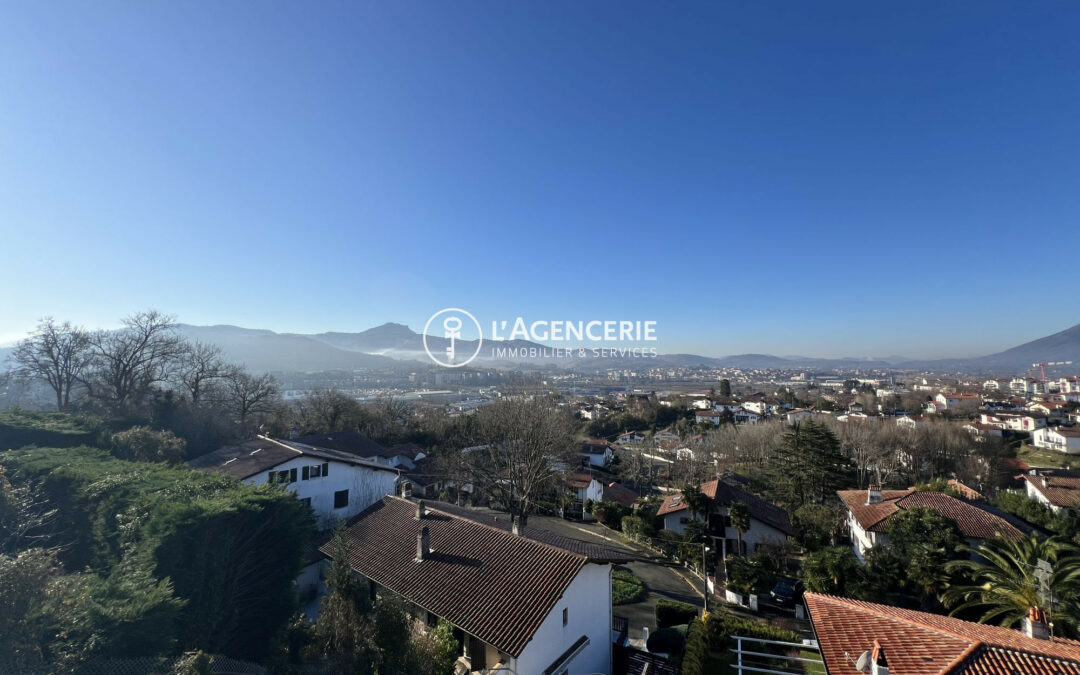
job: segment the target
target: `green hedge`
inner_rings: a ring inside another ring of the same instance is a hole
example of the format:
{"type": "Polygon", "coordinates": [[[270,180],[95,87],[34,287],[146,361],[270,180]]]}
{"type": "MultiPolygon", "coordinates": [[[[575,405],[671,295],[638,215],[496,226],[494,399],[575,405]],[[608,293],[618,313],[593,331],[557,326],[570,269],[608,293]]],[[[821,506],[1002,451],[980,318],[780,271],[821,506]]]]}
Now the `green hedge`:
{"type": "Polygon", "coordinates": [[[679,625],[661,628],[651,633],[646,646],[650,652],[658,652],[667,654],[677,659],[682,652],[686,637],[687,625],[679,625]]]}
{"type": "Polygon", "coordinates": [[[41,447],[72,447],[98,444],[106,427],[99,418],[61,413],[53,413],[24,410],[17,408],[0,411],[0,451],[34,445],[41,447]]]}
{"type": "Polygon", "coordinates": [[[248,660],[262,660],[274,634],[295,611],[296,599],[292,584],[302,566],[303,555],[315,528],[309,509],[283,488],[245,486],[229,478],[161,464],[118,460],[99,448],[25,448],[0,455],[12,483],[30,482],[57,512],[58,544],[65,544],[60,555],[67,569],[89,568],[105,576],[132,554],[151,560],[157,579],[171,578],[175,595],[186,601],[177,624],[179,649],[200,649],[248,660]]]}
{"type": "Polygon", "coordinates": [[[620,567],[614,570],[612,574],[612,604],[619,605],[639,602],[647,596],[644,582],[637,577],[628,569],[620,567]]]}
{"type": "Polygon", "coordinates": [[[669,600],[660,600],[655,607],[655,617],[658,629],[678,625],[687,624],[698,615],[698,609],[696,606],[681,602],[669,600]]]}
{"type": "Polygon", "coordinates": [[[708,634],[705,623],[700,619],[695,618],[689,625],[687,630],[681,669],[682,675],[704,675],[706,671],[706,662],[709,656],[708,634]]]}
{"type": "Polygon", "coordinates": [[[713,651],[720,651],[727,648],[728,639],[733,635],[771,640],[799,642],[801,638],[794,632],[751,619],[741,618],[725,610],[710,614],[706,624],[709,648],[713,651]]]}

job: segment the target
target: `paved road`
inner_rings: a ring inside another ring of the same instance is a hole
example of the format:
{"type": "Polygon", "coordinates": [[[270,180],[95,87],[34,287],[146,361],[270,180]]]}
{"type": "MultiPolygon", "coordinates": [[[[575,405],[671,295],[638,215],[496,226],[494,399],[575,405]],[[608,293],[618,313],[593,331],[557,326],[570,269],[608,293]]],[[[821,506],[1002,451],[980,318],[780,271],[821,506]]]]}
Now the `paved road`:
{"type": "Polygon", "coordinates": [[[645,600],[637,603],[614,606],[613,613],[628,618],[630,629],[629,634],[632,639],[642,638],[642,626],[655,627],[654,609],[657,602],[664,598],[702,606],[702,589],[692,588],[686,579],[693,579],[689,575],[681,576],[676,570],[682,568],[658,558],[646,549],[611,540],[611,532],[594,523],[584,523],[545,516],[532,516],[529,520],[529,526],[550,530],[560,535],[601,544],[641,556],[640,560],[625,565],[646,584],[648,594],[645,600]]]}

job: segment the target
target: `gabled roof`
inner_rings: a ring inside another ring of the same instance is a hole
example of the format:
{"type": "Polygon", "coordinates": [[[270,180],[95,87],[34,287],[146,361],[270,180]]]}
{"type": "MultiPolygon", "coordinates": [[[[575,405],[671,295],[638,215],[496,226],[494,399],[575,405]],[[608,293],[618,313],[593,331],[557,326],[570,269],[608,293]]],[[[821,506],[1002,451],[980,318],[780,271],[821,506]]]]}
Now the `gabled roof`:
{"type": "Polygon", "coordinates": [[[188,468],[202,471],[220,473],[242,480],[258,474],[290,460],[305,456],[321,461],[332,461],[397,473],[396,469],[383,464],[348,453],[310,446],[294,442],[259,437],[239,444],[224,447],[196,458],[188,462],[188,468]]]}
{"type": "Polygon", "coordinates": [[[626,508],[632,507],[639,499],[639,495],[633,490],[617,482],[610,482],[604,486],[602,498],[604,501],[608,501],[616,503],[626,508]]]}
{"type": "MultiPolygon", "coordinates": [[[[604,563],[608,562],[619,563],[639,560],[638,556],[600,545],[556,534],[548,530],[527,525],[520,529],[521,536],[584,556],[591,562],[604,563]]],[[[512,522],[509,514],[493,515],[489,512],[442,502],[425,501],[433,508],[453,516],[468,519],[481,524],[508,532],[512,532],[512,522]]]]}
{"type": "Polygon", "coordinates": [[[1020,539],[1033,528],[1016,519],[1008,519],[987,504],[965,501],[940,492],[918,491],[911,487],[906,490],[883,490],[881,503],[867,504],[867,490],[845,490],[837,493],[860,525],[866,531],[887,532],[890,518],[903,510],[918,507],[930,509],[956,522],[962,534],[966,537],[981,539],[993,538],[997,534],[1013,539],[1020,539]]]}
{"type": "MultiPolygon", "coordinates": [[[[362,457],[390,457],[400,454],[410,454],[406,451],[387,448],[368,437],[355,431],[341,431],[325,434],[312,434],[296,438],[295,442],[305,445],[339,451],[362,457]]],[[[415,452],[409,456],[414,456],[415,452]]]]}
{"type": "Polygon", "coordinates": [[[1042,640],[1028,637],[1018,630],[969,622],[954,618],[860,601],[807,592],[804,597],[828,672],[832,675],[859,675],[850,659],[855,659],[864,651],[872,649],[876,639],[884,650],[891,671],[902,675],[929,675],[969,673],[976,675],[1080,675],[1080,643],[1064,639],[1042,640]]]}
{"type": "MultiPolygon", "coordinates": [[[[746,504],[752,518],[771,526],[790,536],[793,532],[789,515],[784,509],[741,489],[719,480],[713,480],[702,484],[699,489],[723,508],[738,500],[746,504]]],[[[679,492],[668,496],[660,506],[657,513],[660,517],[689,508],[679,492]]]]}
{"type": "Polygon", "coordinates": [[[1029,483],[1046,498],[1051,505],[1063,508],[1070,508],[1075,509],[1080,508],[1080,477],[1060,475],[1043,475],[1035,476],[1025,473],[1022,478],[1029,483]]]}
{"type": "MultiPolygon", "coordinates": [[[[573,580],[589,560],[584,556],[451,514],[433,505],[421,520],[416,520],[417,504],[388,495],[349,521],[345,534],[352,544],[348,561],[354,570],[468,633],[517,658],[573,580]],[[431,553],[421,562],[416,562],[417,536],[424,526],[429,529],[431,553]]],[[[329,545],[321,548],[329,556],[329,545]]]]}
{"type": "Polygon", "coordinates": [[[571,488],[580,489],[588,488],[595,478],[591,474],[587,473],[575,473],[569,474],[565,477],[565,484],[571,488]]]}

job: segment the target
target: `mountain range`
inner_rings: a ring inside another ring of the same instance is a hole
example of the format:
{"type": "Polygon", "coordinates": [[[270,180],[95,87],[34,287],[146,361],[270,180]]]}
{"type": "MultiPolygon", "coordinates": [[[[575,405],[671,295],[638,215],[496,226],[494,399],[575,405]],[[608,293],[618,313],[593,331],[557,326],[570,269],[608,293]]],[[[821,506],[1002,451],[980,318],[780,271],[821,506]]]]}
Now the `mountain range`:
{"type": "MultiPolygon", "coordinates": [[[[633,357],[602,357],[551,355],[551,347],[523,340],[487,342],[472,364],[483,367],[514,368],[547,366],[580,371],[601,368],[639,368],[646,363],[650,367],[727,367],[749,369],[830,369],[883,368],[940,372],[965,372],[975,374],[1013,375],[1026,373],[1036,362],[1074,361],[1077,365],[1068,372],[1080,371],[1080,324],[1059,332],[994,354],[967,358],[917,360],[896,356],[881,358],[822,358],[749,353],[716,358],[690,354],[663,354],[647,361],[633,357]],[[536,349],[540,354],[533,358],[496,358],[489,347],[495,343],[498,347],[536,349]]],[[[357,333],[331,332],[312,334],[277,333],[266,329],[251,329],[228,325],[200,326],[182,324],[177,328],[183,336],[219,346],[230,361],[243,364],[254,372],[414,368],[432,365],[425,352],[422,335],[400,323],[388,323],[357,333]]],[[[428,344],[433,353],[444,353],[449,341],[442,337],[428,336],[428,344]]],[[[471,354],[476,348],[476,341],[458,340],[458,353],[471,354]]],[[[0,363],[4,362],[12,349],[0,347],[0,363]]]]}
{"type": "MultiPolygon", "coordinates": [[[[199,326],[183,325],[179,328],[186,336],[219,345],[231,360],[244,363],[252,370],[321,370],[431,365],[423,346],[423,335],[400,323],[388,323],[357,333],[332,332],[313,334],[288,334],[229,326],[199,326]]],[[[1036,362],[1073,360],[1080,366],[1080,324],[1063,331],[990,355],[954,359],[918,360],[895,356],[884,358],[823,358],[758,354],[741,354],[716,358],[690,354],[663,354],[648,361],[649,367],[728,367],[748,369],[827,369],[882,368],[996,374],[1017,374],[1026,372],[1036,362]]],[[[522,340],[486,343],[473,364],[484,367],[556,366],[570,370],[589,370],[599,368],[640,368],[644,360],[633,357],[568,357],[550,354],[551,347],[522,340]],[[494,344],[509,348],[536,348],[541,354],[533,358],[495,358],[489,347],[494,344]]],[[[428,336],[428,345],[434,353],[442,353],[449,343],[444,337],[428,336]]],[[[471,354],[476,348],[476,341],[458,340],[459,353],[471,354]]]]}

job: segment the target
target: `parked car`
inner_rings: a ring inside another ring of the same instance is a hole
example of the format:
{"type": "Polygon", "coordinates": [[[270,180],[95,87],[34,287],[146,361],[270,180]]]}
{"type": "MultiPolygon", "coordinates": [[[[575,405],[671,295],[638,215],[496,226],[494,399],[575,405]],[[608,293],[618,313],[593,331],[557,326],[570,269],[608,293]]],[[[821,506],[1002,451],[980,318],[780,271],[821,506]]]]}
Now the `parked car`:
{"type": "Polygon", "coordinates": [[[794,579],[783,578],[778,581],[770,592],[770,596],[774,604],[784,607],[792,607],[801,597],[804,589],[802,583],[794,579]]]}

